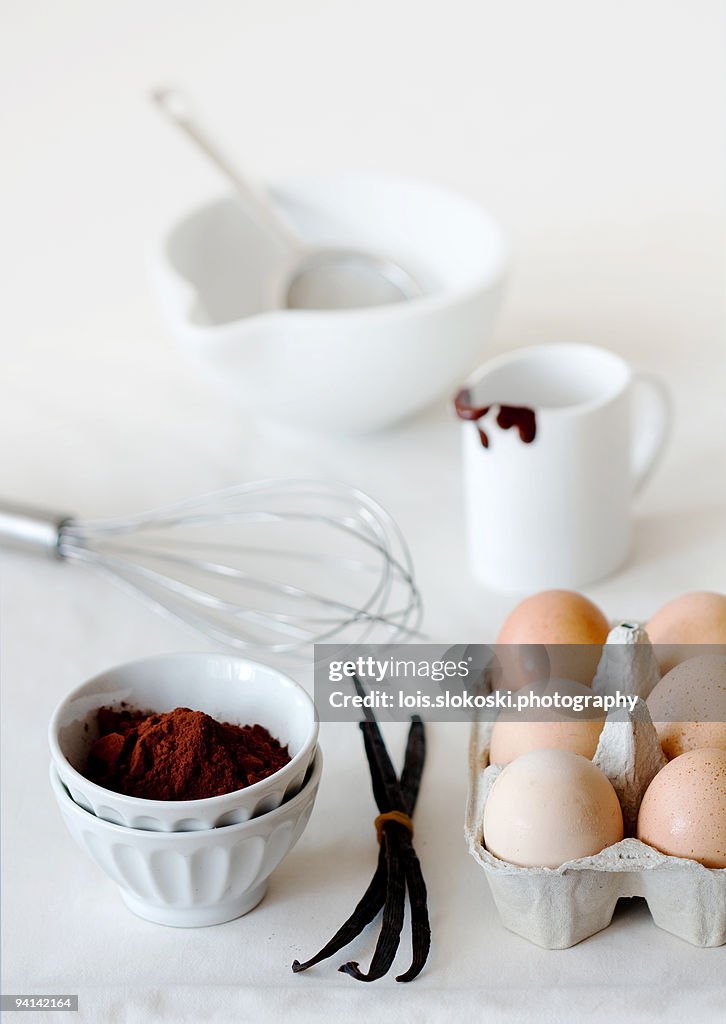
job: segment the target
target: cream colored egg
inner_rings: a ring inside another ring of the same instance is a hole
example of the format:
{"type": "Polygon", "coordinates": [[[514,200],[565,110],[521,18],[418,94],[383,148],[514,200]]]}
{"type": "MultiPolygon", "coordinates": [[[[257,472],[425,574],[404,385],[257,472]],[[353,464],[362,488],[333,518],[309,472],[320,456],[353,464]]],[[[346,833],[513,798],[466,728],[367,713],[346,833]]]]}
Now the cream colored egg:
{"type": "Polygon", "coordinates": [[[667,764],[655,777],[645,793],[638,816],[637,837],[649,845],[668,855],[695,860],[710,868],[726,868],[726,751],[720,749],[700,748],[683,754],[667,764]]]}
{"type": "Polygon", "coordinates": [[[578,714],[574,701],[593,695],[590,688],[570,681],[552,681],[520,689],[518,695],[527,695],[531,702],[531,707],[521,711],[505,710],[500,713],[493,727],[489,752],[489,762],[495,764],[507,764],[523,754],[533,750],[554,748],[567,750],[590,759],[594,756],[604,723],[604,713],[581,710],[578,714]],[[554,702],[556,698],[560,704],[566,700],[569,706],[536,707],[536,702],[554,702]]]}
{"type": "Polygon", "coordinates": [[[680,596],[661,607],[646,625],[649,638],[655,646],[662,673],[666,673],[677,664],[697,654],[691,645],[726,645],[726,595],[714,592],[692,592],[680,596]]]}
{"type": "Polygon", "coordinates": [[[702,655],[680,663],[661,679],[647,698],[647,704],[665,754],[670,761],[687,751],[702,747],[716,747],[726,750],[726,655],[702,655]]]}
{"type": "Polygon", "coordinates": [[[555,868],[568,861],[593,855],[623,838],[623,821],[621,808],[614,788],[602,771],[586,758],[566,750],[544,749],[524,754],[505,767],[492,786],[484,811],[483,829],[485,846],[496,858],[521,866],[539,866],[555,868]]]}

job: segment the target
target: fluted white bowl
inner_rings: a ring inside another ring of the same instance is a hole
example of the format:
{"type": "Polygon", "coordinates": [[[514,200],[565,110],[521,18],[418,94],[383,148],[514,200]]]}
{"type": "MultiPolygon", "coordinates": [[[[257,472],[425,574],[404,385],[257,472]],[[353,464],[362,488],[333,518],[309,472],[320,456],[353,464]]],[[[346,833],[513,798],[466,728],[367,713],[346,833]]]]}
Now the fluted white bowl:
{"type": "Polygon", "coordinates": [[[180,927],[196,927],[217,924],[242,916],[254,908],[265,895],[270,875],[295,845],[305,829],[313,808],[322,772],[322,754],[318,748],[308,779],[295,797],[268,813],[242,823],[200,831],[177,833],[139,830],[113,824],[97,817],[75,803],[52,763],[50,769],[51,785],[66,826],[74,839],[118,886],[125,904],[138,916],[156,923],[180,927]]]}
{"type": "Polygon", "coordinates": [[[52,759],[73,800],[90,813],[115,824],[150,831],[192,831],[239,823],[269,812],[293,796],[301,786],[315,752],[319,725],[313,702],[301,685],[275,668],[231,655],[212,653],[182,653],[147,658],[122,665],[105,672],[76,688],[57,706],[49,726],[49,742],[52,759]],[[90,781],[81,774],[98,731],[95,714],[101,706],[119,706],[123,702],[132,707],[164,714],[180,706],[205,712],[216,719],[241,725],[260,723],[289,750],[291,761],[272,775],[241,790],[205,799],[169,801],[144,799],[113,792],[90,781]]]}

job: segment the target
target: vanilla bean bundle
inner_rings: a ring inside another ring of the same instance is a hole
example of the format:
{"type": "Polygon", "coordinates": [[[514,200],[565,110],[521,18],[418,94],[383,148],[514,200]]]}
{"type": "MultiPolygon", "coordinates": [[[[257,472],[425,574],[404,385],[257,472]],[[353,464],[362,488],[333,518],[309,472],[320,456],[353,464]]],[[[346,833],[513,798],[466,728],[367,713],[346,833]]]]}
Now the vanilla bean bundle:
{"type": "MultiPolygon", "coordinates": [[[[362,972],[357,961],[349,961],[338,969],[361,981],[373,981],[384,976],[391,967],[399,945],[404,921],[406,890],[409,894],[412,938],[412,960],[408,969],[395,979],[400,982],[412,981],[424,967],[429,953],[431,937],[425,881],[412,841],[413,833],[412,818],[419,790],[425,759],[425,737],[423,721],[416,715],[411,720],[403,769],[400,780],[396,774],[375,717],[369,709],[365,709],[366,720],[360,723],[366,753],[371,773],[373,794],[380,812],[375,822],[380,844],[377,867],[370,884],[352,914],[333,937],[314,957],[303,963],[294,960],[292,971],[300,972],[330,957],[347,945],[383,910],[381,930],[368,972],[362,972]]],[[[358,678],[354,677],[355,688],[360,694],[364,692],[358,678]]]]}

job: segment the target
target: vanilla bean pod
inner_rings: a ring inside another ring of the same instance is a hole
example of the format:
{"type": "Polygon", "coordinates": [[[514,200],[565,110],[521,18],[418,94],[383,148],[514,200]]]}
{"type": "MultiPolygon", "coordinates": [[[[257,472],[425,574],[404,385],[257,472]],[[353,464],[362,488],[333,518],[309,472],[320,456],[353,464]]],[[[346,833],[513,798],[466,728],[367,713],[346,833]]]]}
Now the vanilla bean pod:
{"type": "MultiPolygon", "coordinates": [[[[371,774],[373,793],[381,815],[376,821],[380,842],[377,868],[368,888],[351,915],[329,942],[311,959],[303,963],[296,960],[292,966],[294,972],[302,971],[333,955],[355,938],[383,909],[381,930],[368,972],[362,973],[357,962],[351,960],[338,969],[361,981],[377,980],[388,972],[397,952],[404,921],[406,889],[411,906],[412,960],[408,969],[395,980],[403,982],[413,980],[425,965],[430,947],[430,931],[424,878],[412,842],[411,820],[418,795],[425,758],[425,736],[423,723],[417,715],[411,720],[403,770],[399,781],[396,774],[375,717],[370,709],[365,708],[365,720],[360,725],[371,774]]],[[[364,692],[359,680],[354,676],[354,683],[359,694],[364,692]]]]}

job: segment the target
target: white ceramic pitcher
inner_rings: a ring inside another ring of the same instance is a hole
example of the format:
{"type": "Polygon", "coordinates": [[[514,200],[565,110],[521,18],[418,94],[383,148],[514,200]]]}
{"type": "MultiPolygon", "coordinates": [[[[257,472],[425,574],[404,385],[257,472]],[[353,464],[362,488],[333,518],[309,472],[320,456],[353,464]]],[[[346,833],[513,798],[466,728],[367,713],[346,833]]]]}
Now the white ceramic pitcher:
{"type": "Polygon", "coordinates": [[[458,403],[459,415],[469,419],[462,423],[464,488],[471,567],[478,580],[496,589],[525,591],[554,587],[578,587],[609,575],[627,559],[631,543],[631,512],[633,497],[647,479],[667,437],[670,405],[666,391],[659,379],[635,373],[622,358],[604,349],[581,344],[551,344],[513,351],[489,362],[472,377],[458,403]]]}

